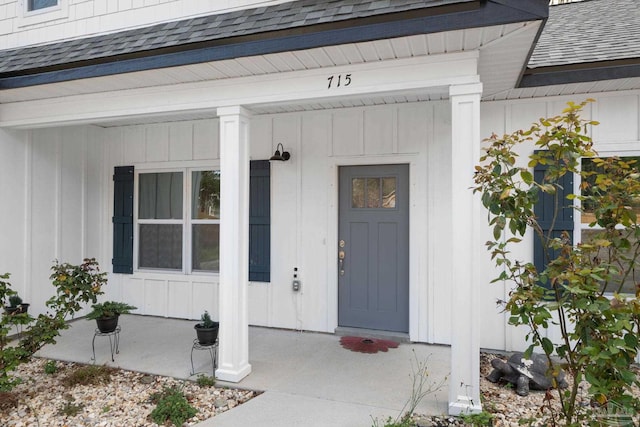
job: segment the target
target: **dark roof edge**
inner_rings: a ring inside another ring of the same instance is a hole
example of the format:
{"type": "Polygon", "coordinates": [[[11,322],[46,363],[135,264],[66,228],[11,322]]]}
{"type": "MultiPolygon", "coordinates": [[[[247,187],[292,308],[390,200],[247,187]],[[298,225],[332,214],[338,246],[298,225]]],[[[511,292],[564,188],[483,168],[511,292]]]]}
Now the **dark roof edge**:
{"type": "MultiPolygon", "coordinates": [[[[475,2],[444,6],[440,14],[435,14],[384,21],[377,20],[363,25],[346,26],[338,25],[328,28],[323,25],[309,26],[305,32],[297,33],[292,30],[282,30],[251,36],[226,39],[213,45],[197,46],[184,45],[182,50],[163,52],[150,51],[148,55],[133,57],[113,56],[104,62],[94,63],[68,63],[65,68],[19,75],[0,76],[0,89],[17,88],[132,72],[259,55],[314,48],[326,46],[369,41],[390,38],[448,31],[537,20],[545,20],[548,16],[548,7],[540,7],[546,0],[517,0],[518,7],[512,7],[512,1],[500,0],[480,0],[475,2]]],[[[354,19],[352,23],[361,23],[367,21],[354,19]]],[[[390,14],[388,19],[394,19],[394,14],[390,14]]]]}
{"type": "Polygon", "coordinates": [[[591,82],[596,81],[640,77],[640,57],[639,59],[596,62],[590,63],[571,64],[564,66],[542,67],[527,70],[521,80],[517,88],[526,88],[565,84],[591,82]]]}

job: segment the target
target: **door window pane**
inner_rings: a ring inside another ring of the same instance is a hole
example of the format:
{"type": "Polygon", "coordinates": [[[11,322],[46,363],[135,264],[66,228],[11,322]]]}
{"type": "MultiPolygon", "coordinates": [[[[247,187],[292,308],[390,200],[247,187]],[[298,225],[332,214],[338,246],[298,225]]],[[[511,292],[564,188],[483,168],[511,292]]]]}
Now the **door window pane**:
{"type": "Polygon", "coordinates": [[[219,272],[219,224],[194,224],[192,227],[192,269],[195,271],[204,271],[219,272]]]}
{"type": "Polygon", "coordinates": [[[352,208],[387,209],[394,209],[396,206],[396,185],[397,187],[396,177],[373,177],[369,178],[352,178],[352,208]]]}
{"type": "Polygon", "coordinates": [[[167,172],[165,173],[147,173],[139,175],[139,219],[182,219],[183,215],[183,195],[182,172],[167,172]]]}
{"type": "Polygon", "coordinates": [[[178,270],[182,270],[182,225],[178,224],[140,224],[139,231],[139,268],[152,268],[178,270]]]}
{"type": "Polygon", "coordinates": [[[192,173],[192,178],[193,182],[192,189],[192,219],[220,219],[220,171],[197,171],[192,173]]]}
{"type": "Polygon", "coordinates": [[[367,200],[366,204],[367,208],[380,208],[380,178],[368,178],[366,182],[367,182],[367,200]]]}
{"type": "Polygon", "coordinates": [[[365,180],[362,178],[353,178],[352,181],[352,208],[365,208],[365,180]]]}
{"type": "Polygon", "coordinates": [[[382,208],[396,208],[396,177],[387,177],[382,179],[382,208]]]}

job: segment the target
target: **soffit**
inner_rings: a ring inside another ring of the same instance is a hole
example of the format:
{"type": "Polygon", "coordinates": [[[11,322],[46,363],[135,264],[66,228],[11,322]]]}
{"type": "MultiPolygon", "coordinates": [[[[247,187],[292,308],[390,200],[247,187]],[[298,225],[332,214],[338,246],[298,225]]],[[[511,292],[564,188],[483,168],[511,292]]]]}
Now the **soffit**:
{"type": "MultiPolygon", "coordinates": [[[[511,89],[485,97],[484,101],[494,101],[520,99],[555,96],[581,96],[588,99],[589,94],[605,92],[610,92],[634,90],[640,90],[640,77],[629,78],[604,80],[589,82],[574,83],[545,86],[526,88],[511,89]]],[[[577,100],[582,98],[576,98],[577,100]]]]}
{"type": "MultiPolygon", "coordinates": [[[[6,103],[62,97],[72,95],[119,91],[135,88],[151,87],[254,76],[265,76],[292,71],[316,69],[339,66],[381,62],[389,60],[480,50],[480,72],[486,94],[491,94],[515,87],[527,55],[539,28],[540,21],[528,23],[518,23],[364,42],[210,62],[56,83],[0,91],[0,103],[6,103]],[[521,55],[507,54],[503,52],[521,52],[521,55]]],[[[328,99],[324,102],[252,106],[252,110],[258,114],[269,113],[425,101],[447,99],[448,93],[442,88],[426,88],[421,92],[367,97],[328,99]]],[[[137,118],[131,122],[103,123],[103,126],[176,120],[197,119],[207,117],[201,113],[161,117],[137,118]]]]}

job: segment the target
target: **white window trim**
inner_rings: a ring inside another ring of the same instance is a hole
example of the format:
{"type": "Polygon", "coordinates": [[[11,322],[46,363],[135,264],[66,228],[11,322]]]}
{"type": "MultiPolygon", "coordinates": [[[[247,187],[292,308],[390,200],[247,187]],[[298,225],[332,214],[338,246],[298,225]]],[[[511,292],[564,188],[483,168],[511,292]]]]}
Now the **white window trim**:
{"type": "Polygon", "coordinates": [[[18,16],[17,23],[18,27],[25,27],[39,24],[50,21],[69,18],[68,8],[68,0],[58,0],[58,5],[31,11],[28,8],[28,0],[18,0],[18,16]]]}
{"type": "Polygon", "coordinates": [[[211,277],[218,277],[220,273],[202,270],[192,270],[192,234],[191,230],[193,224],[220,224],[220,219],[212,220],[192,219],[191,206],[192,172],[203,171],[220,171],[220,165],[211,166],[156,168],[147,169],[135,167],[134,180],[134,228],[133,232],[134,240],[133,257],[134,273],[154,273],[180,275],[197,275],[211,277]],[[169,173],[171,172],[181,172],[183,176],[183,219],[178,219],[148,220],[139,218],[139,175],[151,173],[169,173]],[[155,268],[139,268],[139,224],[179,224],[183,226],[182,233],[183,242],[182,249],[182,270],[155,268]]]}

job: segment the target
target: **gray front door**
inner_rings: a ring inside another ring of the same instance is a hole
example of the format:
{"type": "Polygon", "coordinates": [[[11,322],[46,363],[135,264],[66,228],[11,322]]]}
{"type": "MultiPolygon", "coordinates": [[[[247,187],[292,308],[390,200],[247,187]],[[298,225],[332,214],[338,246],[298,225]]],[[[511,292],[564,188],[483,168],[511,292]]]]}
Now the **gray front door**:
{"type": "Polygon", "coordinates": [[[339,227],[338,268],[339,326],[399,332],[408,332],[409,314],[409,165],[341,166],[339,173],[339,227]]]}

